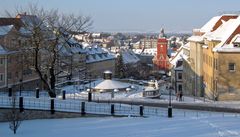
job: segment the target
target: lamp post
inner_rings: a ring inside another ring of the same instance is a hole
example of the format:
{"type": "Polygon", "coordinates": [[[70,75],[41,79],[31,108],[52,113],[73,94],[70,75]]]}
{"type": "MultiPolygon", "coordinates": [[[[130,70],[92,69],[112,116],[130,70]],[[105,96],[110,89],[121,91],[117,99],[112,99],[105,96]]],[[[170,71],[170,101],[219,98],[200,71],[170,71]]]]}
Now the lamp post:
{"type": "Polygon", "coordinates": [[[92,96],[91,89],[89,88],[87,89],[88,95],[88,101],[91,102],[92,100],[92,96]]]}
{"type": "Polygon", "coordinates": [[[192,92],[194,99],[194,103],[195,101],[196,92],[195,87],[197,85],[193,85],[196,83],[193,82],[194,80],[194,76],[191,77],[192,80],[192,92]]]}
{"type": "Polygon", "coordinates": [[[217,81],[218,79],[216,77],[215,81],[214,85],[215,83],[215,89],[213,93],[213,98],[214,102],[217,101],[217,91],[218,93],[217,88],[217,81]]]}
{"type": "Polygon", "coordinates": [[[204,101],[205,103],[205,94],[206,86],[206,82],[203,82],[203,91],[204,101]]]}
{"type": "Polygon", "coordinates": [[[91,87],[92,89],[91,85],[91,81],[92,83],[91,78],[91,74],[89,74],[90,81],[90,85],[88,86],[90,86],[88,90],[88,101],[91,102],[92,100],[92,94],[91,87]]]}
{"type": "Polygon", "coordinates": [[[168,112],[168,117],[171,118],[172,116],[172,105],[171,101],[172,97],[171,96],[172,92],[171,94],[172,90],[172,86],[170,86],[169,89],[169,99],[168,112]]]}

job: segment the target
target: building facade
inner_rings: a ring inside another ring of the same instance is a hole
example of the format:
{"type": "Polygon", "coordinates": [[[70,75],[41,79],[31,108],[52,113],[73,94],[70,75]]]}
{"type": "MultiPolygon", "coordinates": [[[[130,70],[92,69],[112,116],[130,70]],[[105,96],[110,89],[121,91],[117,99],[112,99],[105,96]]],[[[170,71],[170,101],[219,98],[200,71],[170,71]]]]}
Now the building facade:
{"type": "Polygon", "coordinates": [[[159,36],[157,46],[157,53],[154,57],[153,60],[153,64],[155,69],[160,70],[165,72],[169,70],[169,66],[170,66],[169,62],[168,51],[168,41],[165,36],[164,31],[162,28],[160,35],[159,33],[159,36]]]}
{"type": "Polygon", "coordinates": [[[214,17],[208,22],[200,29],[194,29],[193,34],[188,40],[189,42],[189,48],[184,48],[185,50],[183,66],[184,76],[184,80],[183,84],[184,90],[188,91],[190,95],[201,96],[207,97],[214,100],[236,100],[240,99],[240,89],[238,80],[239,76],[237,61],[239,57],[238,37],[240,32],[240,19],[238,15],[234,15],[228,14],[214,17]]]}

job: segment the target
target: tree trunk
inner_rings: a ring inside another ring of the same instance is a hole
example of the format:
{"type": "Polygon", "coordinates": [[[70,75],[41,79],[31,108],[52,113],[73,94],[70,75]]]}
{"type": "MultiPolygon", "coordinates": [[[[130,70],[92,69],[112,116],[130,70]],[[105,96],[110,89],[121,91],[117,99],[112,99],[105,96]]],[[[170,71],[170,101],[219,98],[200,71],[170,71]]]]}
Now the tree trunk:
{"type": "Polygon", "coordinates": [[[50,82],[51,92],[55,94],[55,98],[56,97],[55,90],[55,86],[56,80],[55,76],[54,69],[52,66],[49,71],[50,73],[50,82]]]}
{"type": "MultiPolygon", "coordinates": [[[[39,76],[41,80],[47,89],[48,91],[48,93],[50,97],[55,98],[56,96],[55,92],[51,90],[51,89],[47,81],[48,80],[44,78],[42,73],[39,68],[38,56],[39,50],[37,47],[35,50],[35,70],[39,76]]],[[[55,82],[54,83],[55,85],[55,82]]]]}

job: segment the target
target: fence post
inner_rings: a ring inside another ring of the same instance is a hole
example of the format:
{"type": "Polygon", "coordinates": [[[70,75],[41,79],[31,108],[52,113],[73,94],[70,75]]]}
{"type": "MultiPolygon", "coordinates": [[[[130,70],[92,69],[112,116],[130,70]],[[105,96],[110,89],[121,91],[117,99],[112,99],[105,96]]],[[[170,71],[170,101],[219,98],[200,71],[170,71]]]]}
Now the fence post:
{"type": "Polygon", "coordinates": [[[66,98],[66,91],[64,89],[62,92],[62,99],[65,100],[66,98]]]}
{"type": "Polygon", "coordinates": [[[111,115],[114,115],[115,111],[114,113],[114,104],[111,104],[111,115]]]}
{"type": "Polygon", "coordinates": [[[92,93],[90,92],[88,92],[88,101],[91,102],[92,100],[92,93]]]}
{"type": "Polygon", "coordinates": [[[81,102],[81,114],[84,115],[86,114],[85,109],[85,102],[81,102]]]}
{"type": "Polygon", "coordinates": [[[10,86],[8,89],[8,96],[11,97],[12,95],[12,88],[10,86]]]}
{"type": "Polygon", "coordinates": [[[168,106],[168,117],[171,118],[172,118],[172,106],[168,106]]]}
{"type": "Polygon", "coordinates": [[[24,111],[23,102],[23,97],[19,97],[19,108],[20,112],[23,112],[24,111]]]}
{"type": "Polygon", "coordinates": [[[141,104],[140,107],[140,113],[139,111],[141,117],[142,115],[143,117],[143,112],[144,108],[141,104]]]}
{"type": "Polygon", "coordinates": [[[39,98],[39,88],[36,88],[36,98],[39,98]]]}
{"type": "Polygon", "coordinates": [[[54,114],[55,113],[54,106],[54,99],[51,99],[51,114],[54,114]]]}

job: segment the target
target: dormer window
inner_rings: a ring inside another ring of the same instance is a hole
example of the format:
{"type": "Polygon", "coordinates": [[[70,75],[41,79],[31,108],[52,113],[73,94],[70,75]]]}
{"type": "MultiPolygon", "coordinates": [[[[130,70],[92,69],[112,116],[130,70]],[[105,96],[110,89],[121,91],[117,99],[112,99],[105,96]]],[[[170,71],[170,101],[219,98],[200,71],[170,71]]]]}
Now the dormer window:
{"type": "Polygon", "coordinates": [[[234,47],[240,47],[240,44],[234,44],[234,47]]]}

